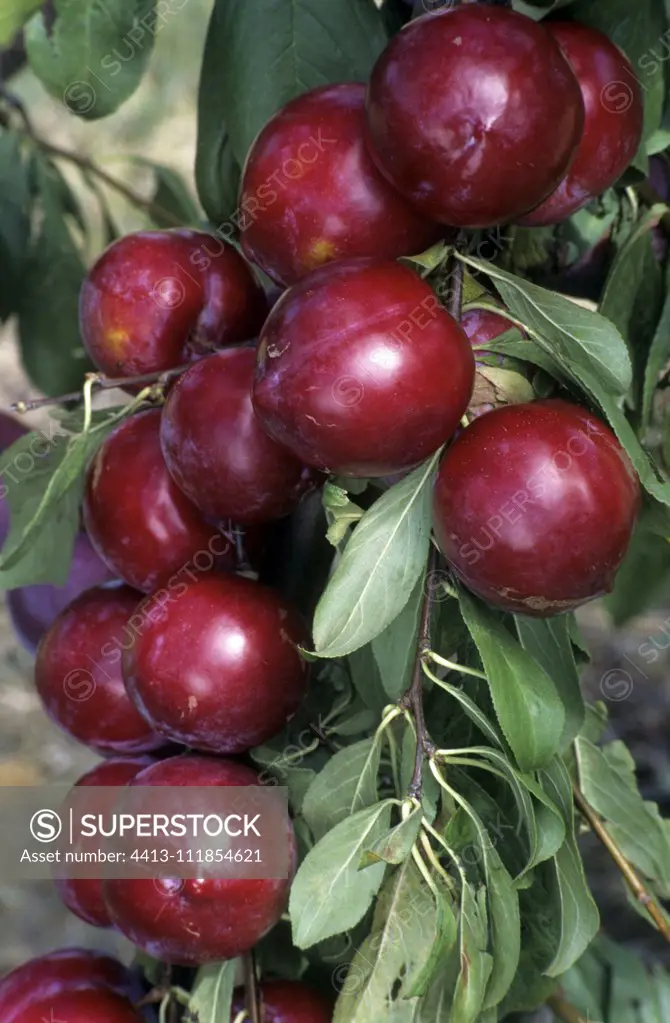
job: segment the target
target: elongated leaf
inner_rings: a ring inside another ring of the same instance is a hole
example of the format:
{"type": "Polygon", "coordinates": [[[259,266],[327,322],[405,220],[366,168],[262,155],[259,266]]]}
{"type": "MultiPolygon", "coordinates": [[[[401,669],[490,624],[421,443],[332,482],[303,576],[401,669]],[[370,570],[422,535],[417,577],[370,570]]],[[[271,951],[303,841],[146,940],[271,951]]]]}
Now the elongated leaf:
{"type": "Polygon", "coordinates": [[[471,632],[482,659],[497,717],[521,770],[529,771],[547,764],[559,749],[565,721],[563,704],[554,683],[543,669],[503,626],[488,607],[462,590],[460,598],[463,617],[471,632]]]}
{"type": "Polygon", "coordinates": [[[387,801],[358,812],[339,823],[309,852],[298,870],[292,886],[289,909],[292,922],[294,943],[300,948],[306,948],[355,926],[364,916],[383,881],[386,864],[380,863],[362,871],[358,869],[363,853],[388,830],[392,803],[387,801]]]}
{"type": "Polygon", "coordinates": [[[233,959],[220,963],[213,963],[200,967],[195,979],[188,1004],[188,1008],[195,1016],[199,1023],[221,1023],[230,1019],[232,999],[238,960],[233,959]]]}
{"type": "Polygon", "coordinates": [[[431,483],[439,455],[437,451],[433,457],[381,496],[356,526],[339,563],[316,609],[313,631],[316,652],[323,657],[343,656],[364,645],[382,632],[404,608],[426,562],[431,524],[431,483]]]}
{"type": "Polygon", "coordinates": [[[613,742],[600,749],[580,735],[575,743],[582,791],[587,801],[604,820],[607,829],[625,857],[647,877],[657,882],[666,896],[670,895],[670,824],[661,818],[657,805],[643,800],[637,786],[634,761],[623,742],[613,742]]]}
{"type": "Polygon", "coordinates": [[[362,869],[380,860],[391,864],[401,864],[407,860],[420,832],[423,812],[422,808],[418,807],[404,820],[399,823],[365,852],[361,865],[362,869]]]}
{"type": "MultiPolygon", "coordinates": [[[[413,861],[409,859],[389,877],[379,894],[371,932],[354,957],[336,1007],[334,1023],[370,1023],[395,1017],[389,1015],[394,1009],[395,988],[403,974],[420,969],[438,938],[436,903],[413,861]]],[[[453,920],[453,940],[456,928],[453,920]]]]}
{"type": "Polygon", "coordinates": [[[522,644],[537,663],[541,665],[554,682],[564,707],[565,715],[565,722],[560,744],[562,749],[567,747],[581,729],[585,715],[585,706],[582,694],[570,636],[568,619],[564,616],[559,616],[549,619],[532,619],[522,616],[515,616],[518,634],[522,644]]]}
{"type": "Polygon", "coordinates": [[[468,256],[465,261],[493,279],[504,301],[514,316],[532,330],[537,344],[556,360],[568,376],[579,381],[584,374],[599,381],[602,388],[613,395],[627,393],[631,383],[631,362],[624,340],[614,325],[597,313],[587,310],[561,295],[546,290],[508,273],[494,265],[468,256]]]}
{"type": "Polygon", "coordinates": [[[224,238],[229,240],[238,224],[232,217],[236,209],[241,169],[241,165],[234,157],[222,107],[222,98],[225,88],[225,69],[220,55],[226,43],[226,30],[224,3],[216,2],[213,7],[207,35],[199,86],[195,178],[200,201],[210,221],[219,228],[224,238]]]}
{"type": "Polygon", "coordinates": [[[154,214],[152,218],[157,227],[170,228],[183,225],[197,226],[202,218],[202,213],[181,174],[170,166],[140,157],[134,156],[131,161],[149,168],[153,173],[155,181],[155,189],[152,201],[156,209],[164,212],[154,214]]]}
{"type": "Polygon", "coordinates": [[[103,419],[87,434],[71,435],[54,428],[48,435],[32,433],[22,438],[0,455],[0,493],[8,502],[11,519],[10,531],[0,554],[0,589],[11,589],[36,583],[53,583],[63,585],[68,575],[75,538],[80,526],[80,504],[84,483],[83,472],[87,459],[91,456],[125,411],[109,409],[103,419]]]}
{"type": "Polygon", "coordinates": [[[111,114],[136,91],[152,53],[156,30],[155,0],[108,0],[103,4],[96,0],[55,0],[56,20],[49,29],[42,13],[36,14],[27,25],[25,31],[26,50],[33,70],[47,90],[73,114],[91,120],[111,114]]]}
{"type": "MultiPolygon", "coordinates": [[[[646,361],[647,353],[654,337],[663,306],[663,273],[654,253],[651,234],[667,207],[658,204],[640,218],[629,237],[619,251],[610,271],[599,305],[599,312],[614,324],[627,342],[633,363],[635,384],[646,361]]],[[[637,389],[634,396],[638,397],[637,389]]]]}
{"type": "Polygon", "coordinates": [[[644,516],[639,523],[616,577],[614,589],[603,598],[603,603],[617,628],[663,599],[663,594],[670,586],[670,544],[666,538],[658,535],[646,527],[644,516]]]}
{"type": "Polygon", "coordinates": [[[372,648],[384,688],[389,700],[397,701],[410,685],[416,656],[420,615],[425,595],[426,575],[422,573],[417,582],[408,602],[400,613],[385,630],[373,639],[372,648]]]}
{"type": "Polygon", "coordinates": [[[474,826],[477,842],[481,851],[486,885],[481,894],[481,899],[486,899],[490,934],[490,967],[481,1009],[492,1008],[500,1003],[509,990],[518,966],[521,940],[521,929],[518,894],[511,876],[505,867],[495,846],[495,841],[478,815],[469,802],[461,797],[459,802],[474,826]]]}
{"type": "Polygon", "coordinates": [[[26,255],[30,238],[30,211],[32,202],[29,181],[29,163],[24,157],[20,134],[3,129],[0,135],[0,263],[3,269],[0,278],[0,319],[4,319],[16,310],[26,255]]]}
{"type": "Polygon", "coordinates": [[[48,161],[38,157],[34,165],[37,189],[42,205],[42,218],[38,234],[32,241],[23,270],[17,306],[22,361],[31,380],[48,395],[64,393],[80,388],[85,373],[93,368],[86,357],[79,338],[78,311],[79,294],[84,275],[84,264],[65,220],[67,196],[63,191],[63,179],[48,161]]]}
{"type": "Polygon", "coordinates": [[[468,882],[462,884],[459,930],[460,954],[460,970],[456,985],[452,1006],[452,1018],[460,1023],[476,1023],[483,1008],[485,994],[493,963],[491,955],[486,951],[488,941],[485,896],[484,891],[476,892],[468,882]]]}
{"type": "Polygon", "coordinates": [[[377,777],[381,753],[380,744],[370,737],[337,752],[313,781],[304,799],[302,812],[317,840],[348,816],[377,802],[377,777]]]}
{"type": "Polygon", "coordinates": [[[241,166],[257,133],[277,110],[295,96],[315,87],[335,82],[367,80],[375,60],[388,41],[384,20],[370,0],[338,0],[338,4],[327,4],[319,0],[257,0],[252,4],[242,0],[216,0],[220,28],[218,58],[221,70],[219,97],[221,116],[229,128],[232,151],[237,162],[241,166]]]}
{"type": "Polygon", "coordinates": [[[552,961],[544,973],[551,978],[559,976],[572,966],[584,952],[598,931],[599,925],[599,913],[585,877],[583,862],[576,842],[574,815],[570,778],[563,763],[558,758],[540,775],[543,787],[552,800],[562,811],[566,824],[566,839],[554,858],[555,880],[555,904],[553,912],[560,914],[560,939],[552,961]]]}
{"type": "Polygon", "coordinates": [[[666,272],[666,297],[661,316],[650,348],[644,376],[642,416],[643,427],[648,427],[651,418],[653,399],[659,376],[664,367],[670,358],[670,267],[666,272]]]}

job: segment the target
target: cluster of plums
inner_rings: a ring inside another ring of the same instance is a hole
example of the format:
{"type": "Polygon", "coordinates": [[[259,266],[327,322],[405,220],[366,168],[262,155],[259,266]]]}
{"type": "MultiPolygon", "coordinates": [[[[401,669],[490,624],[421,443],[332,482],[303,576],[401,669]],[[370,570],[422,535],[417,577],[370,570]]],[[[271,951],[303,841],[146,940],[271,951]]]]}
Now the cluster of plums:
{"type": "MultiPolygon", "coordinates": [[[[166,383],[166,404],[128,417],[107,437],[88,469],[83,516],[86,533],[102,562],[102,577],[59,612],[39,645],[35,683],[48,712],[68,733],[109,758],[79,785],[255,785],[259,779],[249,767],[230,759],[273,737],[296,711],[306,691],[308,631],[286,599],[239,569],[257,566],[268,523],[287,515],[329,474],[378,480],[407,472],[445,445],[434,489],[434,530],[439,546],[457,575],[475,592],[504,609],[541,617],[569,610],[609,590],[629,542],[639,505],[638,477],[611,430],[586,410],[561,398],[496,408],[463,427],[475,380],[475,354],[511,325],[504,315],[473,307],[458,322],[411,266],[395,261],[426,249],[450,227],[485,227],[509,221],[531,225],[561,221],[617,180],[638,148],[642,103],[628,60],[605,36],[579,24],[537,22],[504,8],[468,5],[412,21],[381,54],[368,87],[347,83],[314,90],[288,104],[260,131],[244,168],[238,216],[244,257],[231,245],[199,230],[145,231],[118,240],[101,257],[85,279],[80,305],[82,341],[98,368],[136,393],[144,376],[182,370],[166,383]],[[619,110],[607,87],[628,81],[631,103],[619,110]],[[255,263],[281,290],[261,287],[249,263],[255,263]]],[[[234,956],[251,947],[276,923],[284,909],[290,880],[60,881],[66,905],[92,924],[116,926],[141,948],[167,961],[187,965],[234,956]]],[[[123,991],[54,981],[64,999],[124,999],[123,991]]],[[[308,1004],[303,1014],[266,1014],[279,1023],[319,1023],[330,1011],[308,1004]]],[[[130,1006],[94,1018],[122,1023],[138,1018],[130,1006]]],[[[72,1023],[92,1016],[72,1007],[72,1023]]],[[[29,1009],[9,1019],[33,1023],[29,1009]]]]}
{"type": "MultiPolygon", "coordinates": [[[[116,960],[101,953],[72,947],[37,958],[16,969],[0,981],[0,1013],[3,1023],[154,1023],[154,1009],[141,1010],[134,1007],[142,1000],[144,992],[140,978],[116,960]]],[[[260,994],[266,1023],[331,1023],[332,1011],[327,1001],[302,983],[287,981],[268,981],[261,985],[260,994]]],[[[236,995],[230,1020],[235,1020],[243,1005],[242,995],[236,995]]]]}

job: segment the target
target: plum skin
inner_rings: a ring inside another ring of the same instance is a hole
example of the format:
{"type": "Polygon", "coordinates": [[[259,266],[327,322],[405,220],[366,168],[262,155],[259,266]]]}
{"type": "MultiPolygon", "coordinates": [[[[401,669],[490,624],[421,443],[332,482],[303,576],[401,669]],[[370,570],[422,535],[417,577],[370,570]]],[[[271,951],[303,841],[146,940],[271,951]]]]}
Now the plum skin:
{"type": "Polygon", "coordinates": [[[323,264],[354,257],[391,259],[425,251],[440,238],[441,228],[419,214],[385,179],[370,157],[365,144],[365,84],[352,82],[320,87],[297,97],[275,114],[258,135],[248,155],[242,177],[240,208],[246,212],[241,238],[244,254],[276,281],[289,286],[323,264]],[[298,166],[298,174],[288,173],[294,164],[298,166]]]}
{"type": "Polygon", "coordinates": [[[502,7],[472,4],[415,19],[393,38],[374,66],[367,93],[368,144],[375,162],[391,183],[425,215],[455,227],[485,228],[512,221],[538,205],[561,182],[579,142],[584,122],[584,105],[578,82],[555,40],[541,23],[502,7]]]}
{"type": "Polygon", "coordinates": [[[354,259],[322,267],[288,290],[270,314],[261,334],[253,396],[254,408],[268,433],[305,463],[323,471],[358,477],[389,476],[413,467],[436,451],[456,430],[472,393],[475,364],[470,344],[459,324],[441,307],[434,291],[408,268],[397,263],[354,259]]]}
{"type": "Polygon", "coordinates": [[[610,590],[630,540],[640,506],[640,485],[631,462],[611,430],[587,410],[558,398],[502,407],[480,417],[461,434],[443,456],[434,487],[433,520],[437,542],[452,568],[469,589],[496,606],[529,616],[546,617],[570,610],[610,590]]]}
{"type": "Polygon", "coordinates": [[[303,494],[315,485],[318,477],[266,434],[254,412],[251,395],[256,361],[255,348],[239,348],[213,354],[193,365],[172,388],[162,413],[160,433],[163,456],[174,481],[193,503],[209,518],[220,520],[231,519],[244,524],[259,524],[285,516],[295,508],[303,494]]]}
{"type": "Polygon", "coordinates": [[[80,297],[80,326],[83,343],[96,366],[110,377],[126,377],[162,372],[179,366],[224,345],[245,342],[258,334],[268,308],[265,296],[249,267],[233,247],[208,234],[185,229],[135,232],[116,240],[99,258],[84,280],[80,297]],[[209,247],[214,242],[219,248],[213,254],[209,247]]]}
{"type": "Polygon", "coordinates": [[[112,571],[135,589],[148,593],[193,567],[199,572],[206,567],[234,568],[234,550],[231,541],[207,521],[171,478],[161,452],[160,439],[161,410],[151,409],[128,418],[112,431],[97,452],[88,469],[83,509],[85,525],[94,547],[112,571]]]}
{"type": "Polygon", "coordinates": [[[245,751],[277,734],[298,708],[306,692],[309,667],[297,648],[308,644],[308,634],[300,616],[278,593],[264,585],[239,576],[212,573],[188,584],[179,599],[152,610],[150,597],[146,605],[146,623],[124,654],[123,673],[128,694],[151,727],[166,738],[205,752],[233,754],[245,751]]]}
{"type": "Polygon", "coordinates": [[[584,129],[574,158],[565,176],[556,189],[535,209],[518,221],[525,226],[542,226],[557,223],[567,219],[616,182],[634,158],[642,137],[644,113],[642,91],[631,63],[622,51],[604,34],[585,25],[574,22],[547,22],[546,27],[558,44],[572,68],[582,91],[585,109],[584,129]],[[615,96],[610,93],[613,87],[619,91],[615,96]]]}
{"type": "Polygon", "coordinates": [[[37,691],[49,716],[73,737],[103,755],[136,754],[156,749],[165,744],[135,709],[125,689],[121,669],[121,650],[135,630],[128,624],[140,604],[141,595],[125,586],[117,588],[98,587],[85,592],[61,613],[44,637],[38,650],[35,668],[35,680],[37,691]]]}
{"type": "MultiPolygon", "coordinates": [[[[214,878],[195,880],[107,879],[102,883],[106,907],[116,927],[144,951],[164,961],[178,965],[196,965],[235,957],[255,945],[279,920],[287,902],[291,877],[270,879],[232,879],[214,878]]],[[[258,776],[251,769],[233,761],[188,754],[157,763],[136,775],[129,785],[247,786],[259,784],[258,776]]],[[[295,863],[295,838],[290,823],[287,838],[290,860],[295,863]]]]}

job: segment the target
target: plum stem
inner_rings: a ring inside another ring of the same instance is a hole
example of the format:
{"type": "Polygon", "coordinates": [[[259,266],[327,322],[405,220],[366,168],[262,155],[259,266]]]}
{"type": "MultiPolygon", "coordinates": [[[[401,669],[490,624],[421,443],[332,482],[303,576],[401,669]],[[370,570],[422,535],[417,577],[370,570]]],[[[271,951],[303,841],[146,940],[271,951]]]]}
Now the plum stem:
{"type": "Polygon", "coordinates": [[[81,400],[88,385],[93,392],[131,386],[155,383],[161,385],[167,383],[170,379],[183,373],[189,368],[188,364],[171,369],[133,377],[111,378],[99,373],[87,374],[85,386],[82,390],[63,395],[16,402],[10,406],[10,410],[22,414],[53,405],[65,404],[81,400]]]}
{"type": "Polygon", "coordinates": [[[260,992],[257,978],[255,956],[253,950],[244,955],[243,960],[245,991],[245,1001],[250,1023],[263,1023],[263,1019],[260,998],[260,992]]]}
{"type": "Polygon", "coordinates": [[[573,782],[573,793],[575,802],[580,812],[612,858],[639,904],[644,908],[655,924],[663,938],[670,944],[670,926],[667,918],[661,907],[647,888],[633,867],[622,853],[609,833],[601,819],[592,808],[577,785],[573,782]]]}

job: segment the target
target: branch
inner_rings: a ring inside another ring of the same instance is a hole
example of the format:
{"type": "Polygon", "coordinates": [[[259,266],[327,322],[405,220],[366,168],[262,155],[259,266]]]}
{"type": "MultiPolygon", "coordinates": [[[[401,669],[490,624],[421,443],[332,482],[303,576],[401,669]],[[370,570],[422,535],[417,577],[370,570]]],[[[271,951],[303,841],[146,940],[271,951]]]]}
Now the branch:
{"type": "MultiPolygon", "coordinates": [[[[415,722],[417,743],[414,769],[409,789],[409,795],[421,801],[423,786],[423,768],[424,758],[433,754],[435,749],[426,728],[423,704],[423,664],[425,656],[431,647],[430,625],[434,598],[434,587],[427,585],[424,593],[416,655],[411,685],[401,700],[401,705],[412,713],[415,722]]],[[[464,273],[463,263],[452,255],[450,259],[450,288],[448,296],[447,311],[459,322],[461,313],[464,273]]],[[[435,545],[431,543],[426,573],[428,584],[438,565],[439,553],[435,545]]]]}
{"type": "MultiPolygon", "coordinates": [[[[423,672],[422,668],[424,656],[431,646],[430,628],[433,603],[433,588],[426,584],[423,600],[417,648],[411,685],[401,700],[403,706],[411,712],[415,723],[417,739],[414,769],[409,788],[409,796],[421,801],[423,788],[423,772],[424,758],[433,753],[435,749],[426,729],[423,701],[423,672]]],[[[426,578],[428,582],[437,565],[438,552],[436,547],[431,543],[427,567],[426,578]]]]}
{"type": "Polygon", "coordinates": [[[151,200],[146,199],[133,189],[101,168],[90,159],[33,136],[36,142],[43,152],[53,157],[65,160],[73,164],[83,171],[94,176],[121,195],[132,205],[146,212],[155,219],[165,221],[176,227],[184,227],[183,220],[170,211],[165,209],[151,200]]]}
{"type": "MultiPolygon", "coordinates": [[[[86,379],[94,378],[92,389],[94,392],[139,385],[148,385],[155,383],[164,386],[170,379],[183,373],[189,368],[189,364],[167,370],[133,377],[109,378],[102,374],[86,374],[86,379]]],[[[53,405],[65,404],[81,400],[83,396],[83,388],[82,390],[63,395],[16,402],[10,406],[10,410],[22,414],[53,405]]]]}
{"type": "Polygon", "coordinates": [[[565,1023],[590,1023],[575,1006],[564,1000],[560,995],[554,995],[549,998],[547,1003],[555,1015],[565,1023]]]}
{"type": "Polygon", "coordinates": [[[600,818],[589,805],[580,789],[573,782],[573,790],[575,802],[581,813],[610,855],[621,872],[633,895],[653,920],[662,936],[670,944],[670,927],[661,907],[648,890],[633,867],[621,852],[608,832],[600,818]]]}
{"type": "Polygon", "coordinates": [[[170,223],[177,228],[183,226],[183,221],[172,212],[145,198],[125,183],[101,168],[89,158],[46,141],[39,137],[35,130],[30,117],[22,101],[0,82],[0,96],[8,106],[17,112],[23,122],[23,132],[46,154],[54,158],[65,160],[78,167],[82,172],[96,177],[127,200],[132,205],[146,212],[155,219],[170,223]]]}
{"type": "Polygon", "coordinates": [[[245,991],[245,999],[246,1007],[249,1017],[249,1023],[263,1023],[263,1017],[260,999],[260,994],[256,971],[255,958],[253,950],[244,955],[243,960],[245,991]]]}

